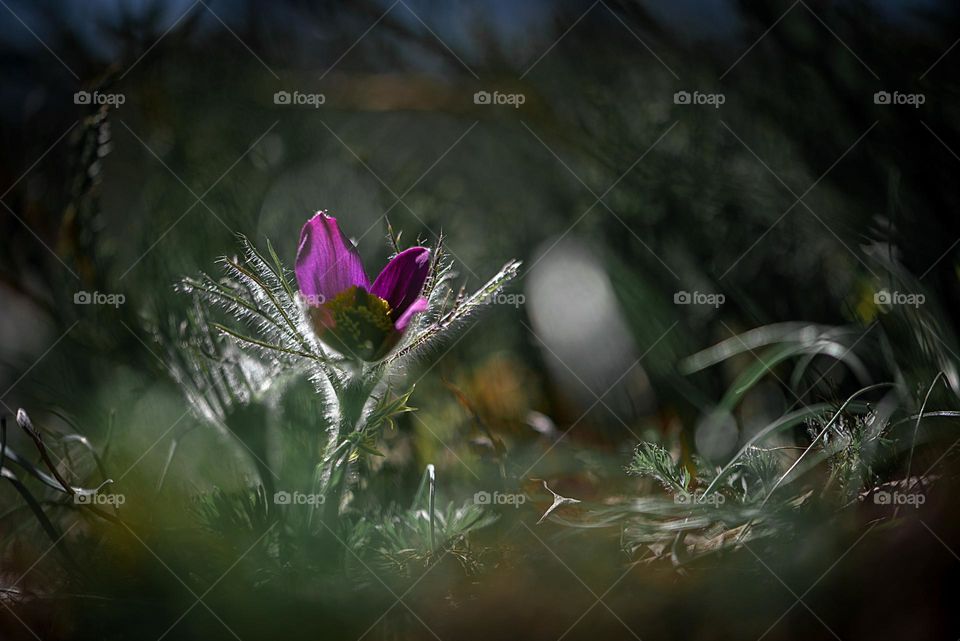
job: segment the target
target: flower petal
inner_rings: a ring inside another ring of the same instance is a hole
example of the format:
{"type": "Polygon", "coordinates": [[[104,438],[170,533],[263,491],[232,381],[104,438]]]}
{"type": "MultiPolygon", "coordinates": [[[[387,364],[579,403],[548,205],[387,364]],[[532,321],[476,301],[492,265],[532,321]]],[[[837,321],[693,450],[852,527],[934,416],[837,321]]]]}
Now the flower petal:
{"type": "Polygon", "coordinates": [[[394,320],[401,318],[411,305],[417,301],[430,270],[430,250],[423,247],[412,247],[401,252],[394,257],[379,274],[372,286],[370,292],[388,301],[394,320]]]}
{"type": "Polygon", "coordinates": [[[311,306],[319,305],[353,286],[368,288],[369,282],[363,268],[359,254],[356,249],[342,233],[335,218],[329,216],[324,212],[319,212],[302,227],[295,267],[296,276],[300,291],[311,306]]]}
{"type": "Polygon", "coordinates": [[[427,299],[421,297],[416,299],[413,303],[409,305],[405,311],[396,320],[394,325],[396,330],[401,333],[405,331],[409,323],[416,314],[426,310],[428,306],[428,302],[427,299]]]}

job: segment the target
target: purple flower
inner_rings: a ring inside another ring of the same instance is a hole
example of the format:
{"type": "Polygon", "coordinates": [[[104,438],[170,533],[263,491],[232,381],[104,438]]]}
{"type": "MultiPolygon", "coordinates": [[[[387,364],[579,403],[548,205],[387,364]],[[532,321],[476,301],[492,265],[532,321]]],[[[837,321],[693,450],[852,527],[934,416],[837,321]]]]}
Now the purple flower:
{"type": "Polygon", "coordinates": [[[295,271],[301,295],[307,305],[313,328],[319,338],[344,355],[368,361],[380,360],[398,343],[413,317],[427,308],[427,300],[420,295],[430,270],[430,250],[423,247],[413,247],[400,252],[390,260],[371,285],[364,270],[357,250],[342,233],[335,219],[320,211],[302,227],[296,260],[295,271]]]}

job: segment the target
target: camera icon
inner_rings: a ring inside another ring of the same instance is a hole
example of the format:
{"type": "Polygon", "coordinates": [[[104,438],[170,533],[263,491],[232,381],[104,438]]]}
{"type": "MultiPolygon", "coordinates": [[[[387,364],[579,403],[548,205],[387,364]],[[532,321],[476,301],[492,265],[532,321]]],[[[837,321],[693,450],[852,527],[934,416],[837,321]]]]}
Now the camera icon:
{"type": "Polygon", "coordinates": [[[886,91],[879,91],[874,93],[874,103],[878,105],[886,105],[891,104],[891,94],[886,91]]]}
{"type": "Polygon", "coordinates": [[[89,505],[93,504],[93,493],[77,492],[79,493],[74,494],[74,500],[75,504],[89,505]]]}
{"type": "Polygon", "coordinates": [[[892,497],[890,492],[884,491],[877,491],[874,495],[874,503],[878,505],[890,505],[892,502],[892,497]]]}
{"type": "Polygon", "coordinates": [[[291,104],[292,98],[290,92],[284,91],[279,91],[274,93],[273,100],[275,104],[280,105],[287,105],[291,104]]]}
{"type": "Polygon", "coordinates": [[[292,496],[289,492],[285,491],[277,491],[274,495],[274,503],[278,505],[287,505],[291,504],[292,500],[292,496]]]}
{"type": "Polygon", "coordinates": [[[678,305],[687,305],[691,303],[692,298],[690,293],[685,291],[679,291],[674,293],[673,302],[678,305]]]}
{"type": "Polygon", "coordinates": [[[91,94],[88,92],[83,90],[73,93],[73,100],[75,104],[80,105],[86,105],[91,103],[91,94]]]}
{"type": "Polygon", "coordinates": [[[478,105],[487,105],[492,103],[492,97],[490,93],[486,91],[479,91],[473,94],[473,99],[474,103],[478,105]]]}
{"type": "Polygon", "coordinates": [[[679,91],[674,93],[673,98],[674,104],[680,105],[684,105],[691,104],[692,98],[690,93],[686,91],[679,91]]]}
{"type": "Polygon", "coordinates": [[[674,500],[675,504],[682,505],[687,505],[692,503],[692,497],[688,494],[684,493],[674,494],[674,500]]]}
{"type": "Polygon", "coordinates": [[[73,300],[74,304],[83,305],[92,304],[92,296],[90,292],[84,291],[79,291],[74,293],[73,300]]]}
{"type": "Polygon", "coordinates": [[[484,491],[480,491],[474,494],[474,503],[478,505],[487,505],[491,504],[491,493],[484,491]]]}
{"type": "Polygon", "coordinates": [[[875,293],[874,296],[874,301],[875,305],[892,305],[892,296],[890,292],[886,290],[882,290],[875,293]]]}

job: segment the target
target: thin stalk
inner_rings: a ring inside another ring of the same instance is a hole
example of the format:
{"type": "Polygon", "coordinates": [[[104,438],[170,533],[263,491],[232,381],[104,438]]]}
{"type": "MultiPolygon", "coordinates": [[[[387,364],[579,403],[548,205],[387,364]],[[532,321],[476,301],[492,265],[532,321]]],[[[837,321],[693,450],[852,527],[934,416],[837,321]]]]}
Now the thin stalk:
{"type": "Polygon", "coordinates": [[[429,507],[430,531],[431,551],[436,552],[435,535],[435,504],[436,492],[435,469],[433,464],[428,464],[427,469],[429,480],[429,507]]]}
{"type": "MultiPolygon", "coordinates": [[[[328,530],[332,532],[335,524],[339,517],[339,510],[343,495],[348,474],[349,460],[349,451],[347,450],[332,460],[331,465],[333,469],[331,476],[332,483],[324,500],[323,522],[328,530]]],[[[338,442],[342,442],[347,432],[345,423],[341,423],[338,433],[338,442]]]]}
{"type": "MultiPolygon", "coordinates": [[[[945,386],[949,383],[945,373],[941,370],[937,374],[932,381],[923,400],[916,422],[911,442],[906,473],[904,480],[904,485],[905,491],[910,491],[913,485],[910,482],[914,452],[921,422],[923,416],[930,397],[938,381],[942,379],[945,386]]],[[[894,519],[898,518],[900,511],[900,506],[898,505],[894,513],[894,519]]]]}
{"type": "Polygon", "coordinates": [[[331,483],[324,501],[323,523],[329,532],[334,532],[333,528],[340,515],[340,505],[349,478],[350,456],[349,437],[360,428],[364,417],[364,411],[373,390],[369,377],[365,376],[362,366],[358,364],[345,384],[334,386],[340,410],[339,422],[334,449],[330,457],[330,477],[331,483]]]}
{"type": "MultiPolygon", "coordinates": [[[[947,386],[948,383],[946,375],[941,369],[937,374],[931,383],[927,391],[917,416],[909,454],[906,476],[904,480],[905,487],[909,481],[912,470],[912,464],[915,447],[921,421],[924,415],[927,403],[938,380],[942,379],[947,386]]],[[[907,486],[907,490],[911,489],[907,486]]]]}
{"type": "Polygon", "coordinates": [[[865,387],[857,391],[846,400],[804,451],[788,469],[776,482],[761,504],[760,508],[763,508],[777,489],[801,462],[814,447],[834,423],[842,414],[849,404],[859,396],[869,391],[883,387],[887,387],[894,386],[894,384],[885,382],[865,387]]]}

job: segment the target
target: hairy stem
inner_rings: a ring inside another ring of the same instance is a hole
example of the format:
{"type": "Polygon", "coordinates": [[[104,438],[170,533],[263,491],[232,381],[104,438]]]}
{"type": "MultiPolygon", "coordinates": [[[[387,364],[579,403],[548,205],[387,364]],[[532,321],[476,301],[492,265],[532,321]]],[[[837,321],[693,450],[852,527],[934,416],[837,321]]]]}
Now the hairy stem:
{"type": "Polygon", "coordinates": [[[330,458],[331,471],[329,476],[330,480],[324,502],[323,521],[325,528],[332,532],[340,515],[340,511],[343,495],[347,487],[351,457],[350,437],[361,428],[365,415],[365,408],[375,385],[363,374],[362,368],[358,367],[343,385],[337,387],[337,399],[340,409],[340,415],[335,449],[330,458]]]}

